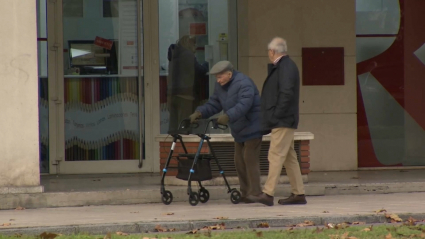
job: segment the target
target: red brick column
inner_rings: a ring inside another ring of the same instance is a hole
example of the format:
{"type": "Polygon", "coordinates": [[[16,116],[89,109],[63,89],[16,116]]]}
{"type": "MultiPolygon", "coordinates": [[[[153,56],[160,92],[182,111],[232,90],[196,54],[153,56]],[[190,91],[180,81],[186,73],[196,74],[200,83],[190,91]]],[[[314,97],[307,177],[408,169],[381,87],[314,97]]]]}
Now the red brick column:
{"type": "Polygon", "coordinates": [[[302,174],[305,175],[309,174],[310,170],[310,141],[308,140],[303,140],[301,141],[300,150],[300,156],[301,166],[300,164],[302,174]]]}
{"type": "MultiPolygon", "coordinates": [[[[162,171],[165,166],[169,153],[171,149],[172,142],[160,142],[160,173],[162,176],[162,171]]],[[[167,172],[167,176],[176,176],[177,174],[177,169],[178,161],[174,158],[172,158],[169,165],[167,172]]],[[[189,154],[195,154],[198,148],[199,144],[199,142],[186,142],[184,143],[189,154]]],[[[180,142],[177,142],[174,151],[173,156],[178,156],[178,154],[183,154],[184,150],[180,142]]],[[[204,154],[209,153],[209,150],[207,144],[205,143],[201,151],[204,154]]]]}

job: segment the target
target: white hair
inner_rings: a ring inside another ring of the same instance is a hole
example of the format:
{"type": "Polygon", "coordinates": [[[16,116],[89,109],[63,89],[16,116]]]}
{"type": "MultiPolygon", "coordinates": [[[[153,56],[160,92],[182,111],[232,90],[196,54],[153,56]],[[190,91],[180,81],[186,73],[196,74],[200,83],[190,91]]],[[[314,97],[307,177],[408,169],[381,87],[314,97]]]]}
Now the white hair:
{"type": "Polygon", "coordinates": [[[271,50],[272,50],[276,52],[277,53],[286,53],[287,51],[287,44],[285,39],[278,37],[274,37],[270,43],[269,42],[268,49],[271,50]]]}

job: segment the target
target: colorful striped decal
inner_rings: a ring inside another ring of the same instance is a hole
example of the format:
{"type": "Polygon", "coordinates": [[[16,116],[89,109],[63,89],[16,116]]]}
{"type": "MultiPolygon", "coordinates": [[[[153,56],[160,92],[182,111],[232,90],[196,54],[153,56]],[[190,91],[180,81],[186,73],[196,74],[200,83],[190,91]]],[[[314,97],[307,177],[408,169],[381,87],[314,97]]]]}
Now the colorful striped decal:
{"type": "MultiPolygon", "coordinates": [[[[111,77],[109,78],[68,78],[64,79],[64,87],[65,113],[71,109],[76,109],[87,112],[101,110],[106,106],[113,103],[129,100],[136,103],[138,102],[138,79],[133,77],[121,78],[111,77]]],[[[140,143],[139,136],[129,131],[124,131],[109,136],[99,141],[93,142],[88,142],[75,137],[65,142],[65,161],[82,161],[105,160],[136,160],[140,158],[140,143]]]]}

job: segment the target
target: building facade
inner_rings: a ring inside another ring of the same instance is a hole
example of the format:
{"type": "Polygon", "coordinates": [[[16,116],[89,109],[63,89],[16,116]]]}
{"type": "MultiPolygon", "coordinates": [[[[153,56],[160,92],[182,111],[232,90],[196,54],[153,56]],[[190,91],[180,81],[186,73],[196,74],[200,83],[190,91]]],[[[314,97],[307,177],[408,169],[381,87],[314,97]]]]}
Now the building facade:
{"type": "MultiPolygon", "coordinates": [[[[260,89],[267,75],[267,44],[275,36],[285,37],[288,44],[288,53],[297,64],[301,72],[300,123],[298,132],[315,134],[310,146],[310,170],[317,171],[353,170],[366,167],[425,166],[425,107],[422,103],[425,72],[425,36],[423,32],[425,3],[420,0],[262,0],[53,0],[23,1],[5,0],[9,7],[0,9],[1,22],[0,29],[0,78],[3,84],[2,103],[3,114],[0,123],[3,135],[0,150],[0,187],[29,187],[39,191],[40,174],[89,174],[160,172],[160,144],[174,120],[170,115],[170,92],[178,86],[170,82],[173,44],[189,42],[191,58],[197,66],[207,69],[220,60],[230,60],[238,70],[250,76],[260,89]]],[[[190,100],[196,105],[204,103],[213,91],[215,79],[192,69],[183,71],[196,81],[191,85],[193,96],[190,100]]],[[[228,134],[228,131],[216,131],[211,134],[228,134]]]]}

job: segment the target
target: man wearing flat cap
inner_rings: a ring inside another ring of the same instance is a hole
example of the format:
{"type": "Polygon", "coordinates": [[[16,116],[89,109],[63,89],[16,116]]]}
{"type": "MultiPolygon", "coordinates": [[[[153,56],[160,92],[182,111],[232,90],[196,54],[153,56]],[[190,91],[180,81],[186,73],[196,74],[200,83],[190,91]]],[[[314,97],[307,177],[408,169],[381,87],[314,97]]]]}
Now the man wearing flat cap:
{"type": "Polygon", "coordinates": [[[201,118],[208,118],[222,111],[224,112],[217,120],[219,124],[229,125],[235,141],[235,152],[234,156],[235,164],[240,184],[240,189],[242,196],[242,202],[249,203],[254,202],[246,198],[249,195],[257,195],[261,193],[259,159],[262,140],[261,123],[260,121],[261,107],[259,91],[253,81],[247,76],[233,69],[232,64],[228,61],[220,61],[212,67],[209,73],[216,76],[216,81],[214,92],[207,103],[197,108],[195,112],[189,117],[192,123],[201,118]]]}

